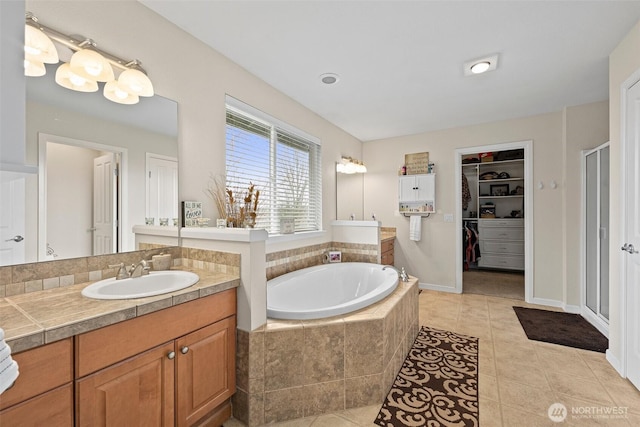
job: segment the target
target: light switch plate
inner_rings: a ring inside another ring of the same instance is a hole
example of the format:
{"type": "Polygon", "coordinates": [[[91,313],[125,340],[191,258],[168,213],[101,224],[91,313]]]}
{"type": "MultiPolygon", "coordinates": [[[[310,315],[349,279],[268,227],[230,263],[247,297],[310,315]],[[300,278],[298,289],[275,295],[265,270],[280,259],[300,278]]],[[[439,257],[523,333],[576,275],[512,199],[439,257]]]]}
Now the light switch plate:
{"type": "Polygon", "coordinates": [[[444,214],[444,222],[454,222],[454,215],[452,214],[444,214]]]}

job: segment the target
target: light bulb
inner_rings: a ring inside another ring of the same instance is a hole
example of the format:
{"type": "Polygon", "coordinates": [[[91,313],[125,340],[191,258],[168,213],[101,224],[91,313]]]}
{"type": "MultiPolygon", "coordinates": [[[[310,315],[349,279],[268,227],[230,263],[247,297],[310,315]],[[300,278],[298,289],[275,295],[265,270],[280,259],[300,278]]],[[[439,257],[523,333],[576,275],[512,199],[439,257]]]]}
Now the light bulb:
{"type": "Polygon", "coordinates": [[[478,74],[486,72],[489,68],[491,64],[487,61],[483,61],[475,64],[471,67],[471,72],[475,74],[478,74]]]}
{"type": "Polygon", "coordinates": [[[42,76],[46,74],[46,69],[43,62],[31,59],[25,59],[24,62],[25,76],[36,77],[42,76]]]}
{"type": "Polygon", "coordinates": [[[119,88],[116,88],[114,91],[115,96],[120,99],[126,99],[129,95],[128,93],[124,91],[119,88]]]}
{"type": "Polygon", "coordinates": [[[71,72],[70,72],[68,77],[71,83],[76,86],[83,86],[86,82],[87,80],[71,72]]]}
{"type": "Polygon", "coordinates": [[[41,50],[35,47],[25,45],[24,49],[26,54],[36,56],[41,54],[42,52],[41,50]]]}

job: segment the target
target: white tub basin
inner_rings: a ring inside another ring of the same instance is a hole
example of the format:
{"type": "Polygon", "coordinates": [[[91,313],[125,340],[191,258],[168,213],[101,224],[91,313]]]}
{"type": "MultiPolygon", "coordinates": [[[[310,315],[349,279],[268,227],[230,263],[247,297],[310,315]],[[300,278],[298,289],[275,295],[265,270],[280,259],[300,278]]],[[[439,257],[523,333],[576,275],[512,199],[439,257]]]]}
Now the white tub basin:
{"type": "Polygon", "coordinates": [[[82,290],[82,295],[90,298],[99,299],[129,299],[153,296],[176,291],[190,286],[198,282],[199,276],[191,272],[170,270],[166,271],[151,272],[147,275],[135,278],[129,278],[118,280],[114,278],[105,279],[92,284],[82,290]]]}

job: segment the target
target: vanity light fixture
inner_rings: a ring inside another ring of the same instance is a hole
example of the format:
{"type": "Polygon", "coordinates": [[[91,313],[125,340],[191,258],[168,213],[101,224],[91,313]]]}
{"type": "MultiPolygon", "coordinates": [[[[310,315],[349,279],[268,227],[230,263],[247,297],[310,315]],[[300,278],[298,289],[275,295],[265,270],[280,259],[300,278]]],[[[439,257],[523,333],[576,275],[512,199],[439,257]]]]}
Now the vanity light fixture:
{"type": "Polygon", "coordinates": [[[24,63],[25,71],[25,75],[30,76],[43,76],[46,72],[44,63],[56,64],[59,60],[58,53],[51,39],[46,34],[32,24],[37,23],[37,18],[33,17],[31,25],[28,20],[25,29],[25,58],[24,63]]]}
{"type": "Polygon", "coordinates": [[[489,56],[472,60],[464,63],[463,67],[463,71],[465,76],[477,75],[480,74],[497,69],[498,61],[498,54],[494,54],[489,56]]]}
{"type": "Polygon", "coordinates": [[[125,60],[108,53],[97,48],[93,40],[64,34],[58,31],[40,24],[37,18],[28,11],[26,15],[25,40],[25,76],[42,76],[47,72],[44,63],[59,63],[58,53],[53,41],[74,51],[69,62],[61,64],[57,69],[55,80],[59,85],[72,90],[83,92],[94,92],[99,89],[98,82],[104,82],[103,95],[109,100],[122,104],[138,104],[140,96],[149,97],[154,95],[153,85],[138,60],[125,60]],[[38,52],[47,54],[48,56],[35,56],[38,52]],[[117,81],[114,68],[120,72],[117,81]]]}
{"type": "Polygon", "coordinates": [[[67,63],[63,63],[56,69],[55,79],[56,83],[65,88],[81,92],[94,92],[98,91],[98,84],[95,80],[87,79],[76,74],[72,71],[70,65],[67,63]]]}
{"type": "Polygon", "coordinates": [[[340,162],[337,163],[336,168],[336,172],[340,173],[349,174],[362,173],[366,173],[367,169],[365,165],[360,161],[351,157],[345,157],[343,156],[340,162]]]}

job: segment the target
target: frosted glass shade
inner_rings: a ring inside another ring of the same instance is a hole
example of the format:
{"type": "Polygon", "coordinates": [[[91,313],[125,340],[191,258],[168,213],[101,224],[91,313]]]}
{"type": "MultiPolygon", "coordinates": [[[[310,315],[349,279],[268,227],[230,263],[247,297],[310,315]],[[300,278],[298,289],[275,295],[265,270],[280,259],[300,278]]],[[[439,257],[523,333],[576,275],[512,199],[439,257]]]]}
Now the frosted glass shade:
{"type": "Polygon", "coordinates": [[[114,73],[112,68],[108,61],[99,53],[90,49],[82,49],[73,54],[69,63],[72,72],[77,75],[84,78],[102,82],[108,82],[114,80],[114,73]]]}
{"type": "Polygon", "coordinates": [[[118,82],[114,81],[110,81],[105,84],[103,92],[104,96],[111,101],[122,104],[127,104],[129,105],[139,103],[139,96],[125,91],[120,88],[118,82]]]}
{"type": "Polygon", "coordinates": [[[36,77],[42,76],[46,74],[46,70],[45,66],[43,62],[32,59],[24,59],[25,76],[36,77]]]}
{"type": "Polygon", "coordinates": [[[96,81],[87,79],[72,72],[69,63],[64,63],[57,69],[55,79],[56,83],[63,87],[76,91],[83,92],[96,92],[98,89],[98,85],[96,81]]]}
{"type": "Polygon", "coordinates": [[[154,95],[154,91],[153,86],[149,78],[142,72],[136,69],[127,69],[121,73],[118,79],[118,83],[121,89],[125,90],[125,91],[135,95],[149,97],[154,95]]]}
{"type": "Polygon", "coordinates": [[[49,63],[54,64],[59,62],[58,53],[51,39],[42,31],[30,25],[25,25],[25,58],[31,61],[38,61],[42,63],[49,63]]]}

